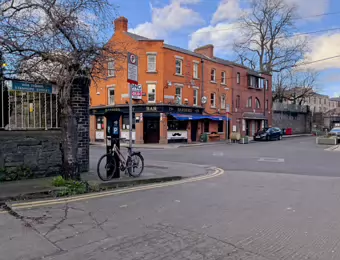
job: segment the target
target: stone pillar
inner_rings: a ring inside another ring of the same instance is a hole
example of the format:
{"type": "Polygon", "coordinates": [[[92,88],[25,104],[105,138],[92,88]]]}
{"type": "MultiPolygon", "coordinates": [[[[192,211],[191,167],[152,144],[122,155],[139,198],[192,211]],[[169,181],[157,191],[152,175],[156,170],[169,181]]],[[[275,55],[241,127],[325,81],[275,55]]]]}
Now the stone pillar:
{"type": "Polygon", "coordinates": [[[191,121],[188,121],[187,128],[187,141],[188,143],[192,143],[191,136],[191,121]]]}
{"type": "Polygon", "coordinates": [[[167,117],[164,113],[160,113],[160,139],[159,143],[162,144],[166,144],[168,143],[167,134],[167,117]]]}
{"type": "Polygon", "coordinates": [[[90,139],[89,132],[90,127],[89,108],[89,85],[88,80],[83,78],[78,78],[80,79],[75,79],[71,91],[71,104],[73,112],[76,117],[78,125],[77,129],[78,141],[78,158],[79,168],[80,172],[87,172],[89,169],[89,143],[90,139]]]}
{"type": "Polygon", "coordinates": [[[135,124],[136,138],[135,143],[138,144],[143,144],[144,142],[144,128],[143,117],[143,113],[136,113],[135,116],[137,119],[139,116],[139,123],[137,123],[135,124]]]}
{"type": "Polygon", "coordinates": [[[91,115],[90,118],[90,142],[95,142],[96,132],[96,117],[95,115],[91,115]]]}

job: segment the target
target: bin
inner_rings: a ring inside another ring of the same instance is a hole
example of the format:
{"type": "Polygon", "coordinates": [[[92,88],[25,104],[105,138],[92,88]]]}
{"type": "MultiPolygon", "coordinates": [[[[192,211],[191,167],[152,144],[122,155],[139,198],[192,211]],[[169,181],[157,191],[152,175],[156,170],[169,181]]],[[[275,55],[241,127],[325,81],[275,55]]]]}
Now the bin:
{"type": "Polygon", "coordinates": [[[241,144],[248,144],[249,142],[249,137],[247,136],[245,136],[241,138],[240,143],[241,144]]]}
{"type": "Polygon", "coordinates": [[[200,142],[207,142],[208,140],[208,134],[206,133],[202,133],[204,134],[201,134],[200,138],[200,142]]]}
{"type": "Polygon", "coordinates": [[[292,128],[287,128],[286,131],[286,135],[292,135],[292,128]]]}

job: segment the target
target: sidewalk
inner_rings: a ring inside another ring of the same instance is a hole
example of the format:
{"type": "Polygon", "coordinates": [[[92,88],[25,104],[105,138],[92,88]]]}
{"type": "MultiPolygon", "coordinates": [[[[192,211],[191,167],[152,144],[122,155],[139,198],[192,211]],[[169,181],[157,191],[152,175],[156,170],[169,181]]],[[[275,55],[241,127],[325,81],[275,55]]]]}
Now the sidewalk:
{"type": "MultiPolygon", "coordinates": [[[[126,176],[122,171],[120,179],[115,179],[111,181],[105,182],[100,181],[96,173],[94,172],[82,173],[82,180],[88,181],[89,184],[97,188],[102,189],[123,187],[141,184],[176,180],[207,174],[213,171],[214,167],[203,165],[198,165],[186,163],[174,163],[163,161],[146,161],[144,170],[141,177],[137,178],[133,178],[126,176]]],[[[59,188],[52,186],[52,181],[53,177],[49,177],[47,178],[43,178],[0,183],[0,203],[10,200],[18,200],[29,199],[44,198],[53,196],[53,192],[57,191],[59,188]]]]}
{"type": "MultiPolygon", "coordinates": [[[[186,147],[198,147],[212,145],[223,145],[227,144],[227,140],[221,140],[223,141],[211,142],[203,142],[185,143],[181,143],[161,144],[133,144],[134,149],[135,148],[142,149],[174,149],[186,147]]],[[[299,137],[312,136],[312,134],[296,134],[294,135],[284,135],[283,138],[290,138],[299,137]]],[[[91,143],[91,145],[101,146],[105,146],[105,143],[101,142],[93,142],[95,143],[91,143]]],[[[130,145],[127,143],[121,143],[121,147],[127,147],[130,145]]],[[[253,141],[253,137],[249,137],[249,141],[253,141]]]]}

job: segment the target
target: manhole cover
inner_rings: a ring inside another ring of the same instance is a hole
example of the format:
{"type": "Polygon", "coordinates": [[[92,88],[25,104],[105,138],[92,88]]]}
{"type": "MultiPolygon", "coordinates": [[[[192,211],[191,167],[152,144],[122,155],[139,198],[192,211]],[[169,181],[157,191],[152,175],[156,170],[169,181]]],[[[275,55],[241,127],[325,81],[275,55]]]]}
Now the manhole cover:
{"type": "Polygon", "coordinates": [[[282,158],[259,158],[258,161],[261,162],[284,162],[284,159],[282,158]]]}

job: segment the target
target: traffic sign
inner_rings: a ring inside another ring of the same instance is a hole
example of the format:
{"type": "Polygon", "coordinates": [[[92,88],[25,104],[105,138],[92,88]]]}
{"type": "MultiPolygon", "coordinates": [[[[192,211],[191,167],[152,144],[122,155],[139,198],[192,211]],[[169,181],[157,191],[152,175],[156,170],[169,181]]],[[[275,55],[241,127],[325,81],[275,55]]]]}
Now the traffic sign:
{"type": "Polygon", "coordinates": [[[138,84],[138,58],[135,54],[131,53],[128,53],[128,77],[127,81],[132,84],[138,84]]]}

